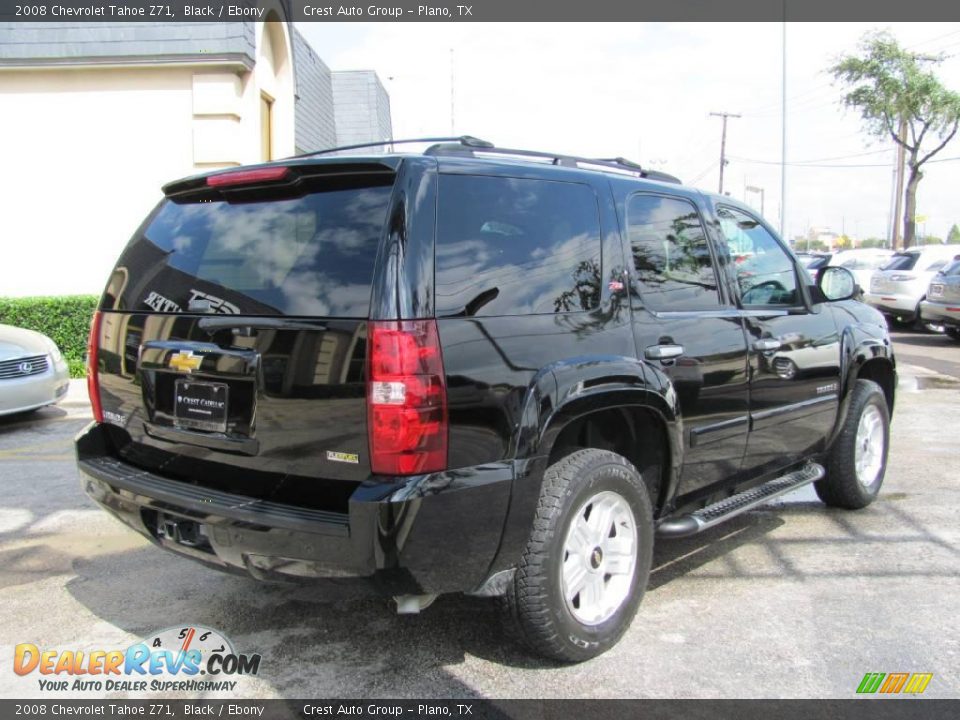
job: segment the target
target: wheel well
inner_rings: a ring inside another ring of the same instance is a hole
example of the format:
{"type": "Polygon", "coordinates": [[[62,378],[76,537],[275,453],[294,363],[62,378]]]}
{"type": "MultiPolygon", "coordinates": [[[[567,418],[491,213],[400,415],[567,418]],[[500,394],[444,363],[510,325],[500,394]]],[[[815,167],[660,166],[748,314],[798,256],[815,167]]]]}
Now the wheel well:
{"type": "Polygon", "coordinates": [[[665,479],[669,470],[669,452],[666,431],[662,421],[652,412],[644,408],[623,407],[597,411],[576,419],[565,426],[554,443],[549,458],[550,466],[578,449],[593,448],[609,450],[626,458],[640,471],[655,509],[659,510],[663,501],[662,494],[667,485],[665,479]]]}
{"type": "Polygon", "coordinates": [[[880,386],[884,393],[889,410],[892,414],[894,404],[895,382],[895,373],[892,364],[887,360],[883,358],[875,358],[866,362],[860,369],[857,375],[858,379],[865,379],[874,381],[880,386]]]}

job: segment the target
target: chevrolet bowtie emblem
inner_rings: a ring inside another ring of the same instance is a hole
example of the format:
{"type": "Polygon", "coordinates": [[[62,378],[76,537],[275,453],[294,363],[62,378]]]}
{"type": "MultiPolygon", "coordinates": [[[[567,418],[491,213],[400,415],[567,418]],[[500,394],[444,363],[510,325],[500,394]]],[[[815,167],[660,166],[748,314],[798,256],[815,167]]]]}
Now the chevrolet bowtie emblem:
{"type": "Polygon", "coordinates": [[[178,371],[190,373],[194,370],[199,369],[202,363],[203,357],[194,355],[192,351],[188,350],[184,351],[179,351],[171,356],[168,361],[168,365],[173,369],[178,371]]]}

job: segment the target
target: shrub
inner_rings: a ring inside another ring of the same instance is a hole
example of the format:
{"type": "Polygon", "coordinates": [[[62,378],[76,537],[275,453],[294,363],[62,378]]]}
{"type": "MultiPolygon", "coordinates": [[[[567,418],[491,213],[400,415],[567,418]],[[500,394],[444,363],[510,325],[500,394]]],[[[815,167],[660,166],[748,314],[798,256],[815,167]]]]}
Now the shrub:
{"type": "Polygon", "coordinates": [[[90,320],[98,302],[98,297],[91,295],[29,297],[17,298],[0,298],[0,323],[35,330],[51,338],[58,346],[68,362],[71,377],[78,378],[83,377],[85,373],[83,358],[86,348],[90,320]]]}

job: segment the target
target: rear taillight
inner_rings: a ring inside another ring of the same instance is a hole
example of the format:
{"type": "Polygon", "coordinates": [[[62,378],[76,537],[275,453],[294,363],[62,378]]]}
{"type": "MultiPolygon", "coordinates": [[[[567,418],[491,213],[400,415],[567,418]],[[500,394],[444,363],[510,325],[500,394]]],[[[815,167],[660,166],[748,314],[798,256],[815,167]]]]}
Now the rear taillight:
{"type": "Polygon", "coordinates": [[[448,430],[445,379],[437,326],[435,320],[409,320],[405,321],[373,321],[369,323],[367,356],[368,366],[367,401],[371,469],[374,474],[403,475],[440,471],[447,468],[447,438],[448,430]]]}
{"type": "Polygon", "coordinates": [[[98,358],[102,313],[98,310],[94,312],[91,322],[87,348],[87,386],[94,420],[99,423],[103,421],[103,414],[100,393],[98,373],[98,358]]]}

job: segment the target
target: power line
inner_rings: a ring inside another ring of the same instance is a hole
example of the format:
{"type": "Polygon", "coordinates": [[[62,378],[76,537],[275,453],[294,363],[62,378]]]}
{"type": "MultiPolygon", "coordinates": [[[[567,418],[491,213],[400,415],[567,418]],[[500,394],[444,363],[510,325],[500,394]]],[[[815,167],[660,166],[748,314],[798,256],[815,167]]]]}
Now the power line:
{"type": "Polygon", "coordinates": [[[703,171],[699,174],[693,179],[686,184],[693,185],[704,177],[716,167],[718,161],[714,161],[703,171]]]}
{"type": "MultiPolygon", "coordinates": [[[[848,168],[891,167],[891,163],[855,164],[828,164],[796,163],[790,162],[786,165],[793,167],[808,168],[848,168]]],[[[781,161],[773,161],[750,159],[731,156],[731,159],[742,163],[772,165],[781,165],[781,161]]],[[[960,160],[960,156],[937,159],[932,159],[923,164],[931,163],[950,162],[960,160]]],[[[889,152],[888,148],[885,152],[889,152]]]]}

